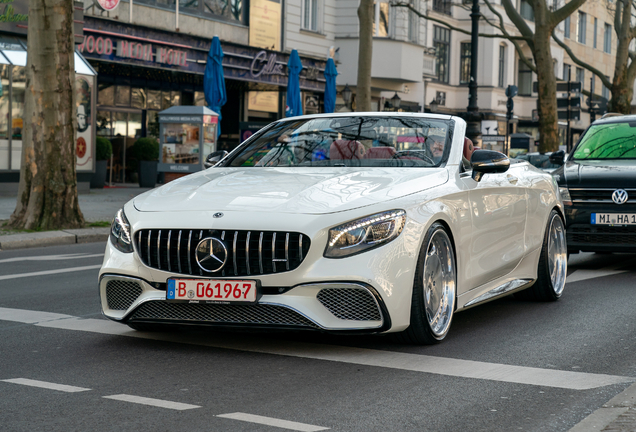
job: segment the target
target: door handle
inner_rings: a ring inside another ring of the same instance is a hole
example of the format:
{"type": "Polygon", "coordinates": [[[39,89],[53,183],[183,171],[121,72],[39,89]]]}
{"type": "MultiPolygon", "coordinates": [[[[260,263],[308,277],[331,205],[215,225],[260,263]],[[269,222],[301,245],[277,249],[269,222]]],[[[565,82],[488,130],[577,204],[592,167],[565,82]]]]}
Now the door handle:
{"type": "Polygon", "coordinates": [[[518,180],[518,178],[513,176],[509,174],[507,176],[507,180],[512,184],[517,184],[518,180]]]}

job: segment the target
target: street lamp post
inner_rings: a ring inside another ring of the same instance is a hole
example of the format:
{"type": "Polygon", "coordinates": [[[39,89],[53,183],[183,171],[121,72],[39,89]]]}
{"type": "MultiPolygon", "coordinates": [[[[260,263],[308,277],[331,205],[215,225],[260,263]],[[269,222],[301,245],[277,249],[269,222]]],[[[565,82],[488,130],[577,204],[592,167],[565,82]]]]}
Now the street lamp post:
{"type": "Polygon", "coordinates": [[[471,60],[469,90],[469,103],[467,109],[467,129],[466,134],[475,144],[481,135],[481,117],[477,103],[477,87],[478,43],[479,21],[480,15],[479,0],[472,0],[471,21],[471,60]]]}

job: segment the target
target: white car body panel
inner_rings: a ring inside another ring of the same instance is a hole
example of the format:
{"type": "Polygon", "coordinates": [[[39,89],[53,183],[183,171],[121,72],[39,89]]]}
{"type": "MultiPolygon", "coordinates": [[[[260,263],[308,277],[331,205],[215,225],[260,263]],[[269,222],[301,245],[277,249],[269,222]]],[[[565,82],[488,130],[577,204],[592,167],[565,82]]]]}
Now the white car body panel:
{"type": "MultiPolygon", "coordinates": [[[[457,311],[499,296],[497,288],[506,287],[505,295],[524,286],[507,285],[523,279],[526,287],[536,279],[539,256],[548,217],[552,209],[562,210],[555,182],[549,176],[525,162],[513,164],[507,172],[500,174],[487,174],[478,183],[460,169],[466,123],[455,116],[453,142],[446,165],[440,168],[263,168],[214,168],[179,179],[139,196],[125,205],[124,211],[134,233],[151,228],[166,230],[195,229],[272,231],[290,231],[302,233],[311,239],[310,251],[297,269],[281,273],[227,278],[259,280],[263,287],[295,287],[281,294],[261,296],[259,303],[284,306],[301,314],[325,330],[401,331],[409,326],[415,269],[426,231],[437,220],[446,225],[454,243],[457,266],[457,311]],[[338,259],[323,257],[330,228],[373,214],[396,209],[406,210],[406,226],[395,240],[369,251],[338,259]],[[342,283],[361,284],[370,287],[379,295],[388,315],[384,328],[382,321],[354,321],[337,318],[317,301],[316,294],[325,283],[335,287],[342,283]],[[224,212],[223,218],[213,218],[216,212],[224,212]]],[[[103,283],[99,285],[104,315],[114,320],[125,321],[140,304],[150,300],[165,300],[167,291],[154,288],[153,283],[164,283],[176,274],[144,266],[137,253],[121,253],[109,240],[99,278],[117,275],[144,280],[141,284],[143,292],[126,310],[109,310],[103,283]]],[[[423,117],[451,118],[418,114],[423,117]]]]}

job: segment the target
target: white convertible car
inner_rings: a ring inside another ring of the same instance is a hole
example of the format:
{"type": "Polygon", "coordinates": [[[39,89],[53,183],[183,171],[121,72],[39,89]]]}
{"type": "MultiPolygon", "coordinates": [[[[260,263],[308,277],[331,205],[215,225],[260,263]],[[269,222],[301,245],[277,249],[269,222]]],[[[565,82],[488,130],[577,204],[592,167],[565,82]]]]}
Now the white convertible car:
{"type": "Polygon", "coordinates": [[[397,333],[400,341],[414,343],[436,343],[446,338],[455,312],[510,294],[542,301],[555,301],[563,294],[567,267],[567,250],[561,199],[553,178],[523,161],[511,161],[498,151],[474,150],[465,138],[466,123],[460,118],[443,115],[391,113],[345,113],[287,118],[265,127],[209,169],[182,178],[133,198],[115,216],[98,283],[104,315],[140,331],[166,328],[165,324],[314,330],[330,332],[397,333]]]}

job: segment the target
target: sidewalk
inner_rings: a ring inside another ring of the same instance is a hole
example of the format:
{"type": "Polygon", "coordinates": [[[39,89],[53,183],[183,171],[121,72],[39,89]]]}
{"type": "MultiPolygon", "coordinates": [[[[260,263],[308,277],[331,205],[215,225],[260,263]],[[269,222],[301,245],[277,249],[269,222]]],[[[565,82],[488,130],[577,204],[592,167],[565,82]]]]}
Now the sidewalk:
{"type": "MultiPolygon", "coordinates": [[[[106,241],[109,233],[109,227],[103,228],[88,228],[72,230],[54,231],[0,235],[0,250],[8,250],[35,247],[106,241]]],[[[115,214],[127,201],[150,189],[124,185],[117,185],[111,188],[97,189],[91,189],[89,194],[79,194],[79,201],[80,208],[87,223],[96,222],[110,222],[115,214]]],[[[0,197],[0,221],[7,221],[15,209],[18,197],[0,197]]]]}

